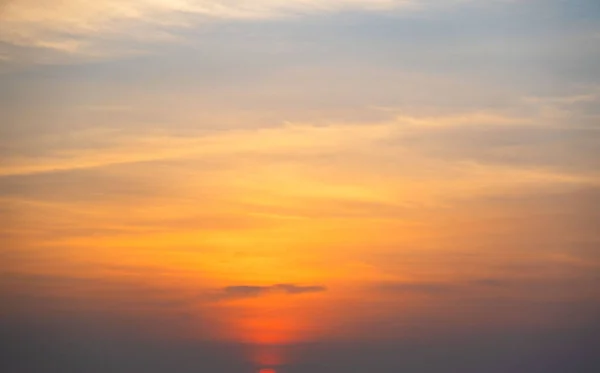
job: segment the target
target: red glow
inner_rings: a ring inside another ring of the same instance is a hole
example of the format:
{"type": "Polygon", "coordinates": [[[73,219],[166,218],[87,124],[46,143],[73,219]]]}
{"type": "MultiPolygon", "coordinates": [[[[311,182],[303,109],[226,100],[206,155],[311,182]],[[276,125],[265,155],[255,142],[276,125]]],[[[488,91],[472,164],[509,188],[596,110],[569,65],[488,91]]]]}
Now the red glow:
{"type": "Polygon", "coordinates": [[[281,365],[289,361],[289,356],[287,356],[284,346],[268,345],[253,345],[249,347],[248,353],[249,360],[253,362],[257,366],[263,366],[276,367],[281,365]]]}
{"type": "Polygon", "coordinates": [[[261,373],[276,373],[276,371],[272,369],[262,369],[258,372],[261,373]]]}

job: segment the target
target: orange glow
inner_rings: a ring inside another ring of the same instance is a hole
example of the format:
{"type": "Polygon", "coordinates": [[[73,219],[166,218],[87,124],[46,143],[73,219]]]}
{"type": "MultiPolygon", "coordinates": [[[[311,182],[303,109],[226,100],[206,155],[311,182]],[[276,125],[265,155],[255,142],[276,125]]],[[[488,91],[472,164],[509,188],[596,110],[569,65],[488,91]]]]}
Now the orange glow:
{"type": "Polygon", "coordinates": [[[275,373],[277,372],[273,369],[260,369],[259,373],[275,373]]]}
{"type": "Polygon", "coordinates": [[[238,329],[241,339],[247,342],[261,344],[283,344],[299,340],[302,332],[302,324],[301,320],[297,319],[297,315],[291,314],[278,316],[272,314],[266,304],[265,309],[265,314],[258,313],[239,319],[239,323],[234,327],[238,329]]]}
{"type": "Polygon", "coordinates": [[[287,355],[284,346],[268,345],[255,345],[250,347],[249,353],[249,357],[252,362],[257,365],[262,366],[279,366],[285,363],[289,363],[290,358],[287,355]]]}

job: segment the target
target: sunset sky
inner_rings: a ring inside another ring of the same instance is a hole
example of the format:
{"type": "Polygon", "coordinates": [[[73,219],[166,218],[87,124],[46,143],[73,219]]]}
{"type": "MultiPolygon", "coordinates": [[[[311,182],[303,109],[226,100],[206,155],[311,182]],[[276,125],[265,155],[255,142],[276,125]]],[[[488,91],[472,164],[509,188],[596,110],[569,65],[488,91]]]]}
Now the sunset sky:
{"type": "Polygon", "coordinates": [[[589,0],[0,0],[0,360],[9,373],[364,373],[596,373],[600,371],[600,165],[600,1],[589,0]]]}

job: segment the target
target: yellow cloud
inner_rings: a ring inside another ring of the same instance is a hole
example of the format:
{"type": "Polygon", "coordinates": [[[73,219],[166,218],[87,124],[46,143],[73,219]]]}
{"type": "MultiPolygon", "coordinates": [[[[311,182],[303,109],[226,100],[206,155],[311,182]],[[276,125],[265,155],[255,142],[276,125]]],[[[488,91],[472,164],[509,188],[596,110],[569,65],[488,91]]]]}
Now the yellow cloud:
{"type": "Polygon", "coordinates": [[[189,138],[157,135],[151,136],[119,139],[110,149],[94,149],[63,152],[48,157],[34,159],[14,157],[5,161],[0,168],[0,175],[13,175],[99,167],[109,165],[167,159],[172,159],[197,156],[207,156],[230,155],[250,153],[261,153],[272,154],[299,151],[311,152],[338,149],[344,147],[368,143],[374,140],[384,138],[392,133],[394,127],[384,124],[367,126],[345,125],[319,126],[288,124],[282,127],[269,129],[229,131],[208,136],[189,138]]]}

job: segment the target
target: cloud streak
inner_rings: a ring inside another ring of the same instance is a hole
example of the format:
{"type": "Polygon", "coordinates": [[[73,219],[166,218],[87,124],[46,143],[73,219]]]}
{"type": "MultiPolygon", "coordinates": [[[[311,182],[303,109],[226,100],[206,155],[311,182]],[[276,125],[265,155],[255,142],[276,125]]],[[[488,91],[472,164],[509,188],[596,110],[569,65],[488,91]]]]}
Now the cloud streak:
{"type": "Polygon", "coordinates": [[[271,294],[300,295],[300,294],[324,292],[328,289],[324,286],[318,285],[306,286],[294,284],[282,283],[284,284],[276,284],[268,286],[238,285],[234,286],[230,286],[220,289],[214,297],[215,300],[229,300],[249,298],[259,297],[271,294]]]}
{"type": "Polygon", "coordinates": [[[152,161],[164,159],[177,159],[195,156],[211,156],[229,154],[256,153],[285,153],[292,150],[314,152],[315,150],[338,149],[345,146],[353,146],[384,138],[392,134],[394,130],[393,126],[385,123],[368,126],[344,125],[319,126],[287,123],[284,127],[249,131],[226,131],[211,135],[185,138],[174,136],[149,135],[136,138],[122,138],[104,149],[91,149],[68,152],[36,159],[17,159],[7,160],[0,169],[0,176],[32,174],[75,169],[85,169],[119,164],[152,161]]]}
{"type": "Polygon", "coordinates": [[[128,1],[106,0],[92,2],[79,0],[53,1],[27,0],[13,0],[5,3],[0,9],[0,20],[4,27],[0,28],[0,42],[23,47],[31,47],[57,51],[69,54],[102,54],[98,47],[98,39],[122,37],[131,41],[158,41],[173,40],[173,32],[181,28],[193,28],[213,21],[226,20],[260,20],[284,17],[326,13],[348,10],[359,11],[376,11],[396,9],[414,5],[414,1],[406,0],[328,0],[324,1],[302,0],[260,0],[249,2],[218,0],[146,0],[128,1]]]}

